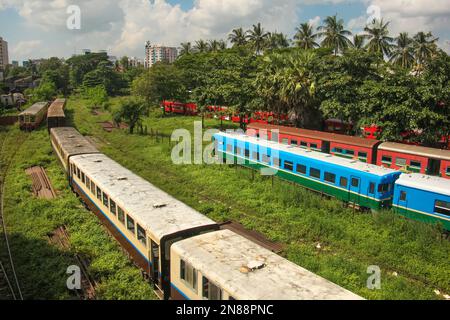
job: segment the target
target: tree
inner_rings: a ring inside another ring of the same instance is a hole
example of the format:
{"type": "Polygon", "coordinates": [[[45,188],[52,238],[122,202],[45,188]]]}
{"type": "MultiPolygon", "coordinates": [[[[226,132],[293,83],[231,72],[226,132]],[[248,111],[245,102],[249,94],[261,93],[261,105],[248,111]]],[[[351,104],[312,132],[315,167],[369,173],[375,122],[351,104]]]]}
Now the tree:
{"type": "Polygon", "coordinates": [[[370,52],[376,53],[382,56],[389,56],[391,52],[392,46],[393,38],[389,36],[389,32],[388,27],[390,23],[389,21],[385,23],[382,18],[381,20],[374,20],[371,26],[367,26],[363,29],[367,34],[368,42],[366,46],[367,50],[370,52]]]}
{"type": "Polygon", "coordinates": [[[352,47],[352,48],[360,50],[364,49],[365,45],[365,36],[356,34],[353,36],[353,40],[351,45],[352,47]]]}
{"type": "Polygon", "coordinates": [[[84,97],[88,99],[88,107],[92,109],[103,108],[107,108],[108,104],[108,95],[106,90],[104,86],[102,85],[98,85],[100,86],[90,87],[85,87],[83,91],[83,93],[84,97]]]}
{"type": "Polygon", "coordinates": [[[181,49],[179,55],[181,56],[191,54],[193,50],[191,42],[183,42],[185,43],[181,43],[181,49]]]}
{"type": "Polygon", "coordinates": [[[129,133],[133,135],[136,126],[142,126],[142,117],[147,113],[147,108],[145,102],[141,100],[137,99],[127,99],[121,103],[120,107],[118,111],[114,113],[114,120],[116,124],[118,124],[123,121],[125,121],[129,127],[129,133]]]}
{"type": "Polygon", "coordinates": [[[246,36],[247,39],[255,51],[257,55],[261,54],[266,45],[269,34],[268,32],[265,32],[261,25],[261,23],[257,23],[259,24],[253,25],[253,29],[247,31],[246,36]]]}
{"type": "Polygon", "coordinates": [[[56,86],[53,82],[47,81],[42,81],[38,87],[34,89],[29,89],[25,90],[25,95],[32,97],[28,100],[33,103],[43,101],[48,101],[53,100],[53,99],[57,94],[57,90],[56,86]]]}
{"type": "Polygon", "coordinates": [[[341,19],[338,20],[337,15],[332,16],[328,16],[324,21],[324,25],[318,27],[318,36],[323,37],[321,45],[325,47],[333,49],[335,56],[340,52],[342,52],[351,45],[351,41],[346,37],[352,34],[350,31],[344,29],[344,21],[341,19]]]}
{"type": "Polygon", "coordinates": [[[411,38],[409,38],[408,33],[404,32],[405,33],[400,33],[396,39],[396,44],[394,48],[391,53],[390,59],[389,61],[404,68],[410,68],[414,63],[414,50],[412,46],[413,42],[411,38]]]}
{"type": "Polygon", "coordinates": [[[413,41],[414,55],[416,60],[417,66],[419,71],[422,71],[425,64],[431,58],[432,54],[436,52],[437,48],[436,43],[439,38],[434,38],[431,32],[426,33],[424,32],[419,32],[413,37],[413,41]]]}
{"type": "Polygon", "coordinates": [[[236,29],[235,30],[234,28],[230,34],[229,33],[228,39],[234,47],[235,46],[243,46],[247,44],[246,36],[244,31],[242,27],[236,29]]]}
{"type": "Polygon", "coordinates": [[[204,53],[208,51],[208,43],[206,41],[202,40],[197,40],[195,46],[195,50],[200,53],[204,53]]]}
{"type": "Polygon", "coordinates": [[[312,49],[318,47],[319,47],[319,45],[316,41],[318,35],[314,34],[312,25],[309,23],[301,23],[299,27],[296,28],[296,33],[294,37],[297,46],[304,49],[312,49]]]}
{"type": "Polygon", "coordinates": [[[272,50],[277,49],[284,48],[288,48],[290,44],[290,42],[286,35],[282,33],[281,33],[274,32],[269,34],[269,36],[267,40],[267,47],[272,50]]]}
{"type": "Polygon", "coordinates": [[[123,56],[120,60],[120,65],[124,71],[128,70],[130,66],[129,63],[129,58],[127,56],[123,56]]]}

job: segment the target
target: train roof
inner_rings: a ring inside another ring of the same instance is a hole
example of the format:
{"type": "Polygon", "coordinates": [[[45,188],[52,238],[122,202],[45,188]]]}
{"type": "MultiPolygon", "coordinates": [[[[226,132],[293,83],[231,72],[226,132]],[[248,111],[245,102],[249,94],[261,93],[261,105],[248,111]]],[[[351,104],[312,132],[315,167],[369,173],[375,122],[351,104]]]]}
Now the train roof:
{"type": "Polygon", "coordinates": [[[320,152],[308,150],[298,147],[285,145],[280,143],[257,138],[245,135],[241,133],[228,133],[220,132],[220,134],[226,137],[237,139],[260,145],[281,151],[321,161],[340,166],[355,170],[382,177],[388,175],[401,171],[365,163],[358,160],[347,159],[320,152]]]}
{"type": "Polygon", "coordinates": [[[415,173],[408,174],[402,174],[398,180],[396,181],[396,185],[399,185],[413,188],[441,194],[445,195],[450,196],[450,180],[439,177],[432,176],[415,173]]]}
{"type": "Polygon", "coordinates": [[[278,129],[280,134],[286,134],[300,136],[313,139],[319,139],[323,141],[327,141],[368,148],[373,148],[381,142],[373,139],[367,139],[359,137],[345,135],[306,129],[274,125],[259,123],[252,123],[247,126],[247,129],[259,129],[273,130],[278,129]]]}
{"type": "Polygon", "coordinates": [[[76,166],[86,174],[123,209],[132,215],[135,220],[143,227],[147,230],[159,241],[165,236],[169,235],[185,230],[205,226],[215,225],[216,223],[212,220],[171,196],[103,154],[91,154],[89,155],[81,155],[73,157],[72,160],[76,166]]]}
{"type": "Polygon", "coordinates": [[[425,147],[398,143],[388,142],[384,142],[379,146],[379,150],[383,150],[408,154],[421,156],[438,159],[450,161],[450,150],[446,150],[434,148],[425,147]]]}
{"type": "Polygon", "coordinates": [[[34,104],[27,109],[20,113],[19,116],[26,115],[35,115],[41,111],[42,109],[47,107],[49,103],[45,102],[39,102],[34,104]]]}
{"type": "Polygon", "coordinates": [[[66,99],[56,99],[50,106],[48,110],[48,117],[63,117],[65,116],[64,112],[64,108],[66,103],[66,99]]]}
{"type": "Polygon", "coordinates": [[[188,262],[210,280],[220,286],[236,299],[255,300],[359,300],[361,297],[307,270],[266,249],[251,241],[229,230],[222,230],[193,237],[173,244],[172,249],[184,260],[188,262]]]}
{"type": "Polygon", "coordinates": [[[59,127],[50,129],[51,135],[54,137],[65,153],[67,157],[83,154],[95,153],[99,153],[99,150],[73,127],[59,127]]]}

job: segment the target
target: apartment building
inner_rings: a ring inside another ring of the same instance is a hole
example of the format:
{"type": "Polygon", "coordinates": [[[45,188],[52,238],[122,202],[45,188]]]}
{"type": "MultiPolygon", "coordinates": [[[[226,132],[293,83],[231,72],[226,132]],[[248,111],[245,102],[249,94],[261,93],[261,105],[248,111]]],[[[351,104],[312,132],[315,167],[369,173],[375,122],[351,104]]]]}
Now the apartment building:
{"type": "Polygon", "coordinates": [[[6,67],[9,63],[8,48],[8,44],[1,36],[0,38],[0,70],[5,70],[6,67]]]}
{"type": "Polygon", "coordinates": [[[145,68],[149,68],[158,62],[164,61],[170,63],[174,62],[177,58],[178,52],[177,48],[173,47],[168,47],[161,45],[153,45],[147,40],[145,47],[145,68]]]}

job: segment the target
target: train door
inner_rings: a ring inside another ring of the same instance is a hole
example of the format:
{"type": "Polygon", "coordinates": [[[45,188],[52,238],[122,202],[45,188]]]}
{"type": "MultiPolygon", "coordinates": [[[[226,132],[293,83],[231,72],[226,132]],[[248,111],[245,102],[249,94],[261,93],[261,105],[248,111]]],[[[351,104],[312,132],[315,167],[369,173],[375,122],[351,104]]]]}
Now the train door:
{"type": "Polygon", "coordinates": [[[162,288],[161,279],[159,275],[160,257],[160,249],[158,244],[156,243],[151,239],[150,240],[150,248],[151,268],[151,277],[154,282],[155,286],[160,290],[162,290],[162,288]]]}
{"type": "Polygon", "coordinates": [[[440,172],[441,160],[433,159],[430,158],[428,161],[427,174],[430,175],[434,175],[438,176],[440,172]]]}
{"type": "Polygon", "coordinates": [[[330,152],[330,142],[328,141],[322,141],[322,146],[321,150],[324,154],[325,153],[329,154],[330,152]]]}
{"type": "Polygon", "coordinates": [[[360,203],[361,181],[359,177],[354,176],[350,176],[350,180],[349,187],[350,194],[349,199],[350,197],[350,202],[357,203],[355,204],[360,204],[360,203]]]}
{"type": "Polygon", "coordinates": [[[399,213],[406,212],[408,208],[408,196],[406,191],[401,189],[398,191],[400,192],[398,197],[397,199],[397,203],[396,203],[399,213]]]}

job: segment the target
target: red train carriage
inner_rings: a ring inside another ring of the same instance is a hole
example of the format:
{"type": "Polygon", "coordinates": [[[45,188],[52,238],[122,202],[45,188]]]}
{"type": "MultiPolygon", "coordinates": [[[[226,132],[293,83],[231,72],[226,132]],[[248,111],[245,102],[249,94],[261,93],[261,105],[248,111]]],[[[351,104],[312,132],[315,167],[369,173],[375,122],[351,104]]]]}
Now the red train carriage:
{"type": "Polygon", "coordinates": [[[281,126],[257,123],[252,123],[247,126],[249,135],[259,135],[260,130],[267,130],[267,135],[270,140],[278,141],[285,144],[294,145],[305,148],[347,158],[358,159],[363,162],[371,163],[375,163],[377,148],[381,142],[377,140],[370,140],[362,138],[312,130],[281,126]],[[272,136],[271,130],[279,130],[278,139],[272,136]]]}
{"type": "Polygon", "coordinates": [[[47,116],[47,122],[49,133],[52,128],[61,127],[65,127],[66,123],[66,119],[64,111],[66,103],[66,99],[56,99],[50,106],[48,109],[47,116]]]}
{"type": "Polygon", "coordinates": [[[439,149],[389,142],[385,142],[380,145],[378,149],[377,165],[383,166],[395,169],[404,169],[408,171],[431,175],[438,175],[444,178],[450,179],[450,151],[448,150],[439,149]]]}

